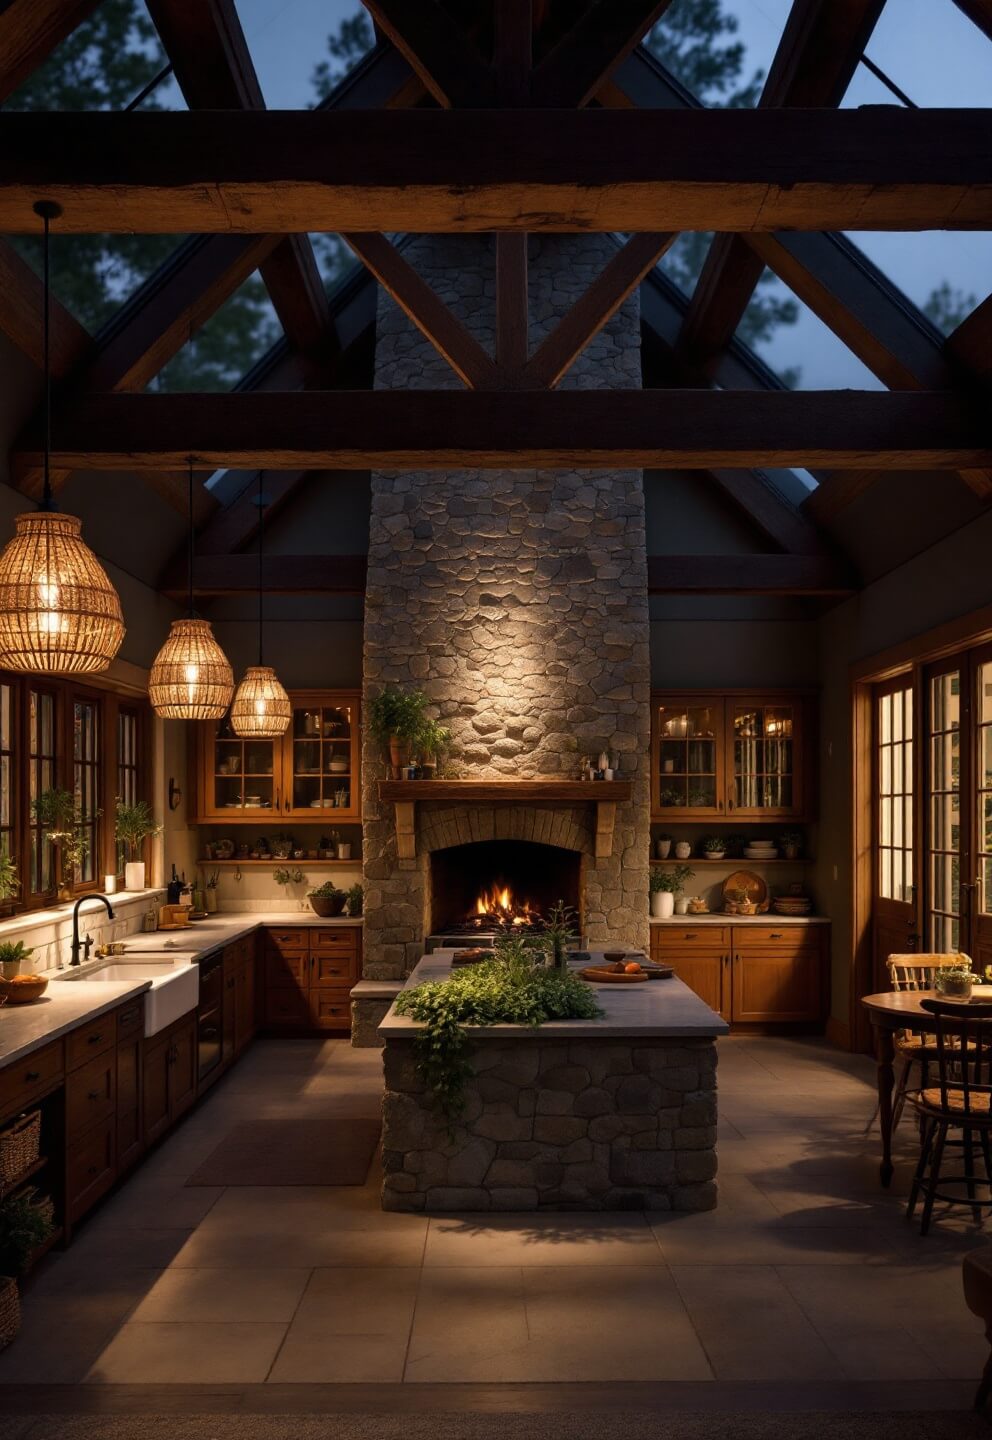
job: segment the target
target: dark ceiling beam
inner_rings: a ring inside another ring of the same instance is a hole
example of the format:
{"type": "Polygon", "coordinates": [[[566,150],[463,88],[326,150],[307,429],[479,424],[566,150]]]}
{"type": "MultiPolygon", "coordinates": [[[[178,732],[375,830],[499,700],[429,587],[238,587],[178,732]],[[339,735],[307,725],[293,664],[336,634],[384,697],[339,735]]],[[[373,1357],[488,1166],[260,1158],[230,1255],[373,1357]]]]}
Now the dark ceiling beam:
{"type": "Polygon", "coordinates": [[[739,508],[749,520],[759,528],[764,535],[785,552],[800,555],[813,555],[824,551],[823,540],[815,525],[780,493],[769,478],[760,471],[715,469],[705,472],[721,493],[739,508]]]}
{"type": "MultiPolygon", "coordinates": [[[[182,92],[191,109],[265,110],[264,98],[233,0],[147,0],[149,12],[171,61],[182,92]]],[[[310,241],[306,233],[283,238],[260,263],[261,274],[285,334],[293,345],[318,365],[325,358],[328,334],[326,296],[310,241]]]]}
{"type": "MultiPolygon", "coordinates": [[[[9,244],[0,239],[0,329],[40,370],[43,366],[43,327],[44,293],[42,282],[30,264],[9,244]]],[[[53,295],[50,300],[50,330],[52,373],[60,379],[80,362],[92,344],[91,335],[53,295]]]]}
{"type": "Polygon", "coordinates": [[[985,387],[992,387],[992,295],[990,295],[957,327],[947,339],[946,348],[951,357],[985,387]]]}
{"type": "MultiPolygon", "coordinates": [[[[849,595],[856,588],[851,570],[833,557],[824,555],[738,554],[709,556],[660,555],[648,557],[648,592],[654,594],[796,595],[838,597],[849,595]]],[[[367,556],[359,554],[269,554],[263,558],[263,588],[270,594],[318,594],[338,596],[364,596],[366,586],[367,556]]],[[[197,556],[194,562],[194,592],[200,596],[254,595],[258,581],[257,557],[250,554],[197,556]]],[[[166,575],[160,587],[168,597],[181,601],[187,593],[186,570],[181,564],[166,575]]]]}
{"type": "Polygon", "coordinates": [[[357,230],[476,233],[495,229],[569,231],[844,229],[987,228],[992,221],[992,110],[904,110],[882,107],[857,110],[671,110],[485,111],[283,112],[0,114],[0,227],[13,233],[38,231],[32,200],[42,191],[64,205],[61,232],[171,232],[357,230]]]}
{"type": "Polygon", "coordinates": [[[433,0],[362,0],[378,27],[403,56],[431,95],[444,108],[484,107],[495,103],[496,90],[493,72],[479,53],[472,38],[433,0]]]}
{"type": "Polygon", "coordinates": [[[64,39],[96,9],[100,0],[4,0],[0,5],[0,103],[6,100],[42,63],[57,46],[64,39]]]}
{"type": "MultiPolygon", "coordinates": [[[[196,468],[344,469],[579,468],[740,468],[789,466],[926,470],[992,466],[992,421],[984,409],[950,393],[903,392],[559,391],[542,392],[442,391],[304,391],[293,393],[95,395],[61,417],[52,448],[55,465],[76,469],[155,470],[180,468],[191,455],[196,468]]],[[[13,456],[16,465],[36,465],[40,458],[40,434],[13,456]]]]}
{"type": "Polygon", "coordinates": [[[670,6],[672,0],[596,0],[533,71],[531,93],[533,105],[567,109],[587,105],[617,68],[670,6]]]}
{"type": "Polygon", "coordinates": [[[992,0],[953,0],[958,8],[992,41],[992,0]]]}
{"type": "MultiPolygon", "coordinates": [[[[842,99],[884,5],[884,0],[794,0],[758,104],[763,107],[837,106],[842,99]]],[[[717,234],[711,244],[691,302],[677,349],[702,373],[735,334],[761,276],[765,262],[737,235],[717,234]]]]}

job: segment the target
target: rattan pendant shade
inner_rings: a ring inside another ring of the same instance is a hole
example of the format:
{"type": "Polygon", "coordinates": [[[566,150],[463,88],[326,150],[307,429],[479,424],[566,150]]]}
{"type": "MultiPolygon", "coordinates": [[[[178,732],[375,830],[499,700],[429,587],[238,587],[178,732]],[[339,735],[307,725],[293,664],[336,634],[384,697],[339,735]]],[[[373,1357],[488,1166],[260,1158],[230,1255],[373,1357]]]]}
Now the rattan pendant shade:
{"type": "Polygon", "coordinates": [[[285,732],[291,719],[291,704],[287,693],[272,668],[260,665],[248,668],[237,689],[231,709],[231,723],[234,733],[244,738],[277,738],[285,732]]]}
{"type": "Polygon", "coordinates": [[[15,535],[0,556],[0,668],[39,674],[90,674],[105,670],[120,648],[125,632],[120,600],[103,567],[81,538],[81,523],[78,517],[53,511],[40,511],[15,517],[15,535]]]}
{"type": "Polygon", "coordinates": [[[214,636],[209,622],[200,618],[186,617],[172,622],[169,634],[153,663],[149,678],[149,697],[156,714],[167,719],[208,720],[223,718],[235,689],[232,667],[214,636]]]}

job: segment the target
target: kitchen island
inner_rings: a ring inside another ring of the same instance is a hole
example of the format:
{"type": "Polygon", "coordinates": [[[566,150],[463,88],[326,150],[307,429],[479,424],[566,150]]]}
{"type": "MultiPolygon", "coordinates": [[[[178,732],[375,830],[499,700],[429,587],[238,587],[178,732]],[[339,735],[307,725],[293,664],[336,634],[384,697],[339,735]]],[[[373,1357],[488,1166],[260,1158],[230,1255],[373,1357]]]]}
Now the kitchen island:
{"type": "MultiPolygon", "coordinates": [[[[421,1026],[392,1007],[378,1030],[384,1045],[385,1092],[383,1112],[383,1209],[412,1211],[647,1210],[705,1210],[716,1205],[716,1040],[729,1026],[677,978],[596,987],[602,1015],[590,1020],[550,1021],[536,1029],[515,1025],[472,1027],[471,1075],[465,1086],[465,1108],[451,1131],[416,1071],[415,1040],[421,1026]]],[[[406,987],[449,976],[453,952],[438,951],[419,962],[406,987]]]]}

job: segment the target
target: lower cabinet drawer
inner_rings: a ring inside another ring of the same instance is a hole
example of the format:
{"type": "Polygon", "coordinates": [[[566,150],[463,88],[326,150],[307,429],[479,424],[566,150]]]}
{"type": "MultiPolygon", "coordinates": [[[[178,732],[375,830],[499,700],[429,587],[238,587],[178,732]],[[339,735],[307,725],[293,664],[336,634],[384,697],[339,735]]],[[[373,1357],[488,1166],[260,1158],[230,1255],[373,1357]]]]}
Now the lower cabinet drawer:
{"type": "Polygon", "coordinates": [[[116,1017],[116,1030],[118,1043],[127,1039],[141,1036],[143,1032],[144,1018],[144,997],[140,995],[137,999],[118,1010],[116,1017]]]}
{"type": "Polygon", "coordinates": [[[314,927],[311,933],[310,942],[311,952],[324,952],[357,951],[359,934],[357,927],[347,928],[326,928],[314,927]]]}
{"type": "Polygon", "coordinates": [[[293,988],[277,988],[267,988],[265,995],[264,1024],[271,1028],[297,1028],[309,1026],[310,1016],[306,991],[293,988]]]}
{"type": "Polygon", "coordinates": [[[70,1223],[78,1219],[114,1184],[116,1165],[116,1119],[112,1116],[70,1147],[67,1154],[67,1179],[66,1210],[70,1223]]]}
{"type": "Polygon", "coordinates": [[[349,1030],[351,1021],[350,987],[314,986],[310,992],[310,1022],[314,1028],[325,1030],[349,1030]]]}
{"type": "Polygon", "coordinates": [[[308,928],[280,928],[267,928],[264,933],[266,947],[282,952],[307,952],[309,948],[308,928]]]}
{"type": "Polygon", "coordinates": [[[64,1066],[64,1054],[62,1041],[58,1041],[33,1052],[10,1064],[0,1071],[0,1112],[5,1114],[18,1111],[36,1095],[50,1088],[60,1080],[64,1066]]]}
{"type": "Polygon", "coordinates": [[[265,980],[268,988],[306,988],[309,980],[309,957],[307,953],[297,954],[279,953],[268,950],[265,957],[265,980]]]}
{"type": "Polygon", "coordinates": [[[820,942],[820,927],[810,927],[798,925],[762,925],[734,925],[733,940],[734,950],[753,950],[789,954],[817,948],[820,942]]]}
{"type": "Polygon", "coordinates": [[[117,1062],[116,1051],[97,1057],[67,1077],[65,1095],[67,1137],[70,1144],[80,1135],[94,1125],[113,1115],[116,1109],[116,1082],[117,1062]]]}
{"type": "Polygon", "coordinates": [[[112,1049],[116,1042],[116,1029],[117,1019],[116,1012],[110,1012],[83,1026],[70,1032],[66,1038],[66,1069],[70,1071],[88,1062],[94,1057],[112,1049]]]}
{"type": "Polygon", "coordinates": [[[670,953],[674,951],[705,949],[709,950],[724,949],[730,945],[730,927],[712,925],[664,924],[651,926],[651,948],[653,953],[670,953]]]}
{"type": "Polygon", "coordinates": [[[324,986],[328,985],[339,986],[355,982],[358,977],[358,958],[356,952],[346,953],[320,953],[311,956],[310,967],[310,986],[324,986]]]}

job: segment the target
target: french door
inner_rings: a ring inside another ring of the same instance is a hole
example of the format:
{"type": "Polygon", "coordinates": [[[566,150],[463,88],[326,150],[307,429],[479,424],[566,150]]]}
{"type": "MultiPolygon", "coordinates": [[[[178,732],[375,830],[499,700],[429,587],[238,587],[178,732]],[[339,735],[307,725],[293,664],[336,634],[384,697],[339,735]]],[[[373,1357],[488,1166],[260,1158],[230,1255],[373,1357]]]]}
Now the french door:
{"type": "Polygon", "coordinates": [[[917,849],[915,716],[915,700],[912,676],[901,676],[875,687],[873,720],[875,737],[873,770],[874,856],[874,984],[879,991],[890,988],[886,962],[890,955],[912,952],[920,948],[920,892],[917,849]]]}

